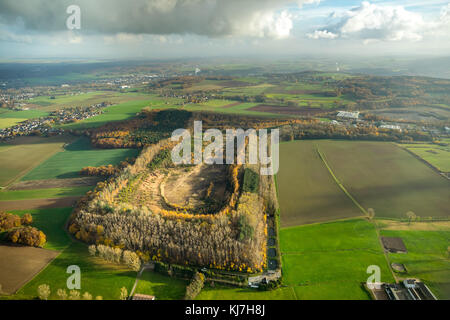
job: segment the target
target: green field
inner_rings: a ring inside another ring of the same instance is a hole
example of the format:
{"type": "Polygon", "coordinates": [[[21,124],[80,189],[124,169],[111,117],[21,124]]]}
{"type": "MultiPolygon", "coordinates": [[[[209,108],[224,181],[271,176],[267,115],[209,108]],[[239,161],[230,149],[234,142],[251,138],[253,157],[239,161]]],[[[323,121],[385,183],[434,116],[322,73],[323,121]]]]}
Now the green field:
{"type": "Polygon", "coordinates": [[[236,103],[236,101],[227,100],[223,100],[213,99],[203,103],[200,104],[207,107],[218,108],[223,107],[228,105],[236,103]]]}
{"type": "Polygon", "coordinates": [[[101,296],[106,300],[118,300],[120,296],[120,290],[123,286],[130,292],[134,283],[137,273],[122,266],[107,263],[103,260],[99,258],[90,256],[86,245],[79,243],[73,243],[67,248],[30,282],[19,290],[18,294],[12,297],[16,299],[32,299],[37,297],[37,289],[39,285],[46,284],[50,286],[51,290],[51,299],[58,299],[56,293],[57,289],[67,289],[66,281],[69,276],[66,272],[68,266],[75,265],[79,266],[81,270],[81,294],[88,292],[94,296],[101,296]]]}
{"type": "Polygon", "coordinates": [[[186,288],[188,281],[178,279],[169,277],[155,272],[149,271],[144,271],[136,287],[134,294],[143,294],[155,296],[157,300],[182,300],[185,294],[186,288]]]}
{"type": "Polygon", "coordinates": [[[407,254],[389,254],[389,258],[391,262],[404,264],[407,270],[407,274],[398,274],[404,278],[409,277],[422,279],[440,299],[450,299],[450,258],[448,248],[450,241],[450,230],[441,231],[391,230],[382,230],[380,235],[391,237],[402,237],[408,252],[407,254]]]}
{"type": "Polygon", "coordinates": [[[22,190],[4,191],[0,191],[0,201],[24,200],[29,199],[41,199],[56,198],[78,196],[82,196],[94,187],[77,187],[55,188],[46,189],[30,190],[22,190]]]}
{"type": "Polygon", "coordinates": [[[17,211],[10,212],[21,216],[27,213],[31,214],[33,218],[32,226],[35,227],[44,232],[47,238],[47,242],[44,248],[51,250],[63,250],[71,243],[71,239],[64,229],[64,226],[73,209],[74,208],[54,208],[50,209],[25,210],[17,211]]]}
{"type": "Polygon", "coordinates": [[[0,114],[0,129],[3,129],[8,127],[13,126],[20,122],[30,119],[32,119],[47,116],[48,114],[47,112],[38,110],[28,110],[24,111],[8,111],[0,114]]]}
{"type": "Polygon", "coordinates": [[[369,266],[376,265],[380,267],[382,280],[390,282],[393,278],[385,258],[373,224],[363,219],[356,219],[343,221],[286,228],[280,230],[280,244],[282,256],[283,276],[283,284],[293,288],[298,299],[306,300],[313,299],[369,299],[369,296],[360,284],[366,282],[369,275],[365,272],[369,266]]]}
{"type": "MultiPolygon", "coordinates": [[[[214,107],[212,111],[219,113],[231,114],[240,115],[248,115],[268,117],[282,118],[287,116],[267,112],[253,111],[249,109],[260,104],[258,103],[242,103],[235,106],[224,108],[218,107],[214,107]]],[[[199,105],[193,104],[195,105],[188,105],[183,108],[190,111],[211,111],[212,107],[206,107],[203,105],[199,105]]]]}
{"type": "Polygon", "coordinates": [[[79,177],[79,171],[83,168],[89,166],[98,166],[112,164],[117,164],[128,157],[134,157],[138,154],[138,150],[130,149],[113,149],[107,150],[93,149],[88,138],[80,138],[75,142],[68,146],[65,151],[56,154],[46,161],[34,169],[22,178],[23,181],[32,180],[57,179],[72,178],[79,177]]]}
{"type": "Polygon", "coordinates": [[[360,142],[323,140],[318,143],[320,150],[325,154],[328,163],[335,175],[353,197],[365,208],[374,208],[377,217],[400,218],[405,218],[408,211],[412,211],[418,216],[444,218],[449,217],[450,198],[449,193],[450,182],[425,164],[404,150],[391,143],[375,142],[360,142]]]}
{"type": "Polygon", "coordinates": [[[208,285],[206,285],[202,292],[197,296],[196,300],[295,300],[295,295],[292,288],[281,288],[271,291],[262,291],[254,290],[247,288],[240,288],[217,285],[213,288],[208,285]]]}
{"type": "Polygon", "coordinates": [[[97,127],[104,125],[106,123],[124,120],[134,117],[145,108],[148,107],[152,109],[165,108],[172,106],[179,101],[176,99],[169,99],[155,98],[151,95],[147,95],[145,100],[141,100],[131,101],[108,107],[105,110],[103,114],[78,122],[60,126],[65,129],[83,129],[97,127]]]}
{"type": "Polygon", "coordinates": [[[33,98],[29,102],[38,106],[42,110],[50,111],[67,107],[89,106],[95,104],[105,102],[109,102],[116,104],[124,103],[130,101],[149,99],[149,95],[135,92],[131,93],[111,91],[92,91],[79,94],[59,93],[56,92],[53,99],[49,96],[41,96],[33,98]]]}
{"type": "Polygon", "coordinates": [[[41,137],[25,137],[15,139],[13,143],[0,145],[0,166],[2,169],[0,172],[0,186],[6,186],[16,180],[41,163],[56,153],[63,150],[63,145],[72,139],[65,137],[39,138],[41,137]]]}
{"type": "Polygon", "coordinates": [[[321,160],[316,150],[316,141],[295,141],[297,142],[283,143],[280,146],[280,167],[277,177],[278,196],[280,204],[281,216],[281,227],[294,226],[301,224],[313,223],[359,216],[363,214],[337,185],[321,160]]]}

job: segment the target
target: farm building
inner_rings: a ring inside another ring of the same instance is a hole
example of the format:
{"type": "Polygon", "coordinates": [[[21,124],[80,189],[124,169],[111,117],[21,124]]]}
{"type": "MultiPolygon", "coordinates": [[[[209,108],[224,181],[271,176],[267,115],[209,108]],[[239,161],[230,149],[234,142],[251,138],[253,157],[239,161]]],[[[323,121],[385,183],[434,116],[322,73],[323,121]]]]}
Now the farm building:
{"type": "Polygon", "coordinates": [[[372,287],[374,288],[367,287],[371,292],[375,300],[438,300],[435,296],[427,286],[422,282],[416,279],[407,279],[402,282],[398,283],[383,283],[378,287],[372,287]]]}
{"type": "Polygon", "coordinates": [[[355,112],[343,111],[339,111],[337,115],[337,117],[342,119],[345,120],[357,120],[359,118],[360,112],[355,112]]]}
{"type": "Polygon", "coordinates": [[[385,129],[396,130],[400,131],[402,130],[400,126],[398,125],[382,125],[378,128],[385,129]]]}
{"type": "Polygon", "coordinates": [[[402,283],[398,284],[385,284],[384,286],[389,299],[390,300],[437,300],[437,299],[428,287],[424,283],[419,281],[415,279],[405,279],[402,283]]]}

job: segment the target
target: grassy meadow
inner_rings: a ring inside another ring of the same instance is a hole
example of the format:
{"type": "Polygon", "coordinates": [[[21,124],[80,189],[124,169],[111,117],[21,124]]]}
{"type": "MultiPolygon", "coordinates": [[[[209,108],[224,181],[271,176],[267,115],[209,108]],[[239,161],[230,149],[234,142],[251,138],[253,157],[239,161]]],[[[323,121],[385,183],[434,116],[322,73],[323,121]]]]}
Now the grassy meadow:
{"type": "Polygon", "coordinates": [[[145,108],[155,109],[166,108],[173,105],[178,102],[178,99],[168,99],[158,98],[148,95],[147,95],[145,100],[139,100],[131,101],[107,107],[103,113],[97,116],[74,123],[61,125],[61,128],[68,129],[82,130],[82,129],[98,127],[110,122],[126,120],[134,117],[145,108]]]}
{"type": "Polygon", "coordinates": [[[13,126],[20,122],[30,119],[43,117],[48,115],[48,113],[44,111],[36,110],[27,110],[23,111],[9,111],[2,113],[0,113],[0,129],[2,129],[13,126]]]}
{"type": "Polygon", "coordinates": [[[24,175],[35,167],[49,158],[57,152],[63,151],[63,146],[72,138],[62,137],[43,138],[39,137],[24,137],[15,139],[12,143],[8,143],[0,144],[0,166],[2,169],[0,172],[0,186],[6,186],[24,175]]]}
{"type": "Polygon", "coordinates": [[[157,300],[182,300],[185,294],[186,288],[188,281],[183,280],[166,276],[152,271],[144,271],[137,285],[134,293],[138,294],[136,293],[150,295],[156,296],[157,300]]]}
{"type": "Polygon", "coordinates": [[[12,213],[22,216],[27,213],[31,214],[33,218],[32,226],[35,227],[44,232],[47,238],[47,242],[44,248],[46,249],[59,251],[64,249],[71,243],[71,239],[64,229],[64,226],[73,209],[74,208],[53,208],[49,209],[42,209],[28,210],[12,211],[12,213]]]}
{"type": "Polygon", "coordinates": [[[429,222],[403,223],[405,226],[400,226],[389,227],[391,222],[381,222],[381,235],[389,237],[401,237],[408,251],[406,254],[398,254],[390,253],[389,258],[391,262],[403,264],[406,268],[407,272],[397,274],[401,278],[418,278],[424,281],[437,296],[439,299],[450,299],[450,256],[448,251],[450,240],[450,229],[447,225],[440,230],[427,230],[426,226],[429,222]]]}
{"type": "Polygon", "coordinates": [[[81,294],[88,292],[94,296],[102,296],[104,300],[118,300],[120,296],[120,291],[123,286],[130,292],[134,283],[137,273],[124,267],[106,262],[100,258],[89,256],[87,245],[75,242],[68,247],[31,281],[18,291],[17,295],[11,297],[17,299],[33,299],[37,297],[37,289],[39,285],[46,284],[50,286],[51,292],[50,299],[58,299],[56,293],[58,289],[67,289],[66,282],[69,275],[66,271],[68,266],[75,265],[79,266],[81,270],[81,294]]]}
{"type": "Polygon", "coordinates": [[[373,224],[363,219],[353,219],[344,221],[316,224],[280,229],[280,244],[282,256],[283,276],[283,284],[293,288],[297,299],[303,300],[320,299],[337,299],[350,300],[369,299],[368,295],[360,284],[367,281],[368,275],[366,271],[369,266],[374,265],[380,266],[382,281],[394,281],[385,258],[373,224]]]}
{"type": "Polygon", "coordinates": [[[402,144],[401,147],[405,148],[416,155],[429,163],[436,168],[442,172],[450,172],[450,144],[446,146],[443,146],[435,144],[402,144]]]}
{"type": "Polygon", "coordinates": [[[122,161],[128,157],[134,157],[138,154],[138,150],[132,149],[111,149],[107,150],[93,149],[88,138],[80,138],[75,142],[68,146],[65,151],[56,154],[35,168],[23,177],[21,181],[36,180],[74,178],[79,177],[79,171],[83,168],[89,166],[98,166],[111,164],[115,165],[122,161]]]}
{"type": "Polygon", "coordinates": [[[16,190],[0,191],[0,201],[26,200],[29,199],[39,199],[56,198],[77,196],[81,196],[94,188],[89,186],[87,187],[75,187],[53,188],[46,189],[28,190],[16,190]]]}

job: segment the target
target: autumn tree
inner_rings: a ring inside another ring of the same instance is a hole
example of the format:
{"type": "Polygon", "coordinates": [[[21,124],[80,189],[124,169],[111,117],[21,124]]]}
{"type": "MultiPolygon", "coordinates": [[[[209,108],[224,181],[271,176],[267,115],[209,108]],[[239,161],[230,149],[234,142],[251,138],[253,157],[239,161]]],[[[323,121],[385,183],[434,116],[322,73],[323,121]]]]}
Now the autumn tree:
{"type": "Polygon", "coordinates": [[[120,291],[120,295],[119,299],[122,300],[127,300],[128,298],[128,292],[126,288],[124,287],[122,287],[120,291]]]}
{"type": "Polygon", "coordinates": [[[60,300],[67,300],[68,295],[65,289],[58,289],[57,291],[57,295],[60,300]]]}
{"type": "Polygon", "coordinates": [[[205,278],[204,274],[202,273],[197,272],[188,286],[186,287],[185,300],[194,300],[196,296],[200,293],[204,286],[205,278]]]}
{"type": "Polygon", "coordinates": [[[410,211],[409,210],[406,214],[406,218],[407,217],[409,222],[408,225],[410,225],[413,220],[414,222],[416,218],[416,214],[414,212],[410,211]]]}
{"type": "Polygon", "coordinates": [[[369,219],[369,220],[373,220],[375,216],[375,210],[373,208],[369,208],[367,211],[367,215],[369,219]]]}
{"type": "Polygon", "coordinates": [[[40,300],[48,300],[49,296],[50,296],[51,292],[49,285],[45,284],[41,284],[43,285],[38,286],[37,290],[38,296],[40,300]]]}

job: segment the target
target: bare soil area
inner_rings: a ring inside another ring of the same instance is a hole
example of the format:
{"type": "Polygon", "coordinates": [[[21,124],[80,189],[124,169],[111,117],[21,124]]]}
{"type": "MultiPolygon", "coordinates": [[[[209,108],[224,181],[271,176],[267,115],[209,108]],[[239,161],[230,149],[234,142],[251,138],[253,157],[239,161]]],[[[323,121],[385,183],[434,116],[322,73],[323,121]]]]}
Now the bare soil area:
{"type": "Polygon", "coordinates": [[[0,211],[21,210],[45,209],[52,208],[61,208],[72,207],[80,197],[76,196],[77,197],[72,197],[49,199],[38,199],[26,200],[4,201],[0,201],[0,211]]]}
{"type": "Polygon", "coordinates": [[[173,204],[194,209],[204,205],[204,200],[208,195],[208,190],[211,186],[211,193],[209,197],[216,200],[221,201],[226,199],[226,166],[222,165],[200,165],[195,167],[189,172],[183,172],[183,169],[179,169],[171,173],[166,179],[161,186],[161,192],[170,204],[173,204]]]}
{"type": "Polygon", "coordinates": [[[183,207],[194,210],[199,208],[205,206],[205,199],[208,195],[209,189],[209,198],[219,202],[226,200],[229,196],[226,186],[227,182],[227,175],[226,170],[227,166],[223,165],[202,165],[204,164],[193,167],[157,170],[150,173],[140,181],[131,201],[132,205],[144,205],[154,212],[160,212],[162,209],[169,210],[174,206],[183,207]]]}
{"type": "Polygon", "coordinates": [[[83,178],[63,179],[38,180],[22,181],[13,184],[6,189],[10,190],[26,190],[47,189],[54,188],[77,187],[93,186],[103,179],[96,177],[87,177],[83,178]]]}

